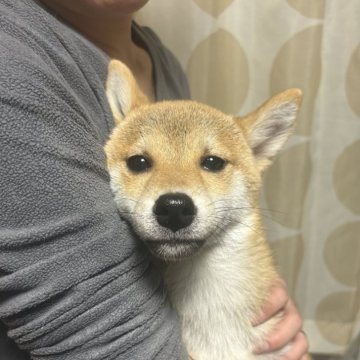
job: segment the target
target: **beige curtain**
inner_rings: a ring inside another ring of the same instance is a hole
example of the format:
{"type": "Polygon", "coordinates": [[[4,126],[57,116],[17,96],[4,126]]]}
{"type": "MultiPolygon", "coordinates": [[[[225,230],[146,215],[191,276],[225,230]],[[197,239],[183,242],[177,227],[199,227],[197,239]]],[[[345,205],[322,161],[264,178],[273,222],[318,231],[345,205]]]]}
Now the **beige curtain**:
{"type": "Polygon", "coordinates": [[[342,354],[357,335],[360,328],[360,128],[360,0],[151,0],[138,17],[138,21],[153,28],[164,42],[177,56],[187,73],[194,98],[235,114],[244,114],[260,104],[269,96],[288,87],[301,87],[305,94],[303,105],[295,134],[266,175],[262,200],[264,220],[282,275],[288,282],[290,291],[297,303],[305,320],[305,329],[309,337],[312,352],[342,354]]]}

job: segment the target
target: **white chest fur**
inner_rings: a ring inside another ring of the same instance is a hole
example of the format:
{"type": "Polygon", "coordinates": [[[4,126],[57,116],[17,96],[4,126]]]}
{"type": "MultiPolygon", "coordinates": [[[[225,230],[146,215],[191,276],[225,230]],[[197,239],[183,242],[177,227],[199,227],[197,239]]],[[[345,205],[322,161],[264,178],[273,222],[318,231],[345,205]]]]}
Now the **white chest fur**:
{"type": "Polygon", "coordinates": [[[252,351],[255,345],[259,343],[274,325],[276,319],[254,328],[251,323],[259,312],[261,304],[269,291],[275,275],[267,245],[262,238],[255,237],[252,228],[238,225],[227,231],[224,239],[215,242],[219,245],[206,250],[196,257],[183,262],[170,264],[165,271],[165,281],[169,290],[171,300],[180,317],[182,324],[183,339],[186,347],[196,360],[220,360],[255,359],[252,351]]]}

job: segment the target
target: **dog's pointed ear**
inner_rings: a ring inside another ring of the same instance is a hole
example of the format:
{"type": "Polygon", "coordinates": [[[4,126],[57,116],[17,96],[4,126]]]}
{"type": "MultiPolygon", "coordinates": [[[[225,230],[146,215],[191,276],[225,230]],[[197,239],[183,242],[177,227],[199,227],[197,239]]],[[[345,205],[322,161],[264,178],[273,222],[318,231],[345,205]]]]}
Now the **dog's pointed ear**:
{"type": "Polygon", "coordinates": [[[244,132],[257,163],[258,168],[261,172],[271,163],[272,159],[282,147],[292,132],[294,127],[295,121],[302,99],[302,91],[299,89],[289,89],[273,97],[253,112],[242,118],[237,119],[244,132]]]}
{"type": "Polygon", "coordinates": [[[128,67],[118,60],[111,60],[108,67],[108,75],[106,85],[106,94],[116,124],[123,120],[130,111],[139,106],[150,102],[140,89],[133,75],[128,67]]]}

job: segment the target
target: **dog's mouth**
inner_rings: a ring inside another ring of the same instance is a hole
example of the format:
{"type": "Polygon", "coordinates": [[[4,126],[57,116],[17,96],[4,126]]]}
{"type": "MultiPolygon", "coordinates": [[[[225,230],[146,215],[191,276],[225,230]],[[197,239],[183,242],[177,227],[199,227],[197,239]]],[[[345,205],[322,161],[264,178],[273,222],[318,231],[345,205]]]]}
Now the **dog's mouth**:
{"type": "Polygon", "coordinates": [[[151,253],[158,258],[162,260],[171,262],[180,261],[188,258],[194,255],[201,249],[205,242],[205,239],[181,240],[178,239],[174,240],[158,240],[146,239],[145,242],[151,253]]]}

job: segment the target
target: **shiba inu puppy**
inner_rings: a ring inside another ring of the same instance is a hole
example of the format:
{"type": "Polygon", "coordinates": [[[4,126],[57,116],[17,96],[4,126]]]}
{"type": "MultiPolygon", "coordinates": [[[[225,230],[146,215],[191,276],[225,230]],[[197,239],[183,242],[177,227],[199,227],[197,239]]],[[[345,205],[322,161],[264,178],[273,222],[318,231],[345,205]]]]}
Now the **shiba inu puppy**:
{"type": "Polygon", "coordinates": [[[292,131],[301,100],[301,90],[290,89],[274,97],[249,115],[239,118],[228,115],[210,107],[193,101],[170,101],[151,104],[141,92],[130,72],[122,63],[114,60],[110,64],[107,85],[107,94],[116,124],[115,128],[105,148],[113,192],[120,212],[131,224],[138,235],[147,245],[151,253],[163,263],[163,272],[170,299],[181,319],[183,340],[191,356],[197,360],[276,359],[279,355],[256,356],[252,353],[255,345],[260,343],[280,319],[273,319],[256,327],[251,326],[277,277],[271,254],[263,232],[257,203],[262,173],[282,146],[292,131]]]}

